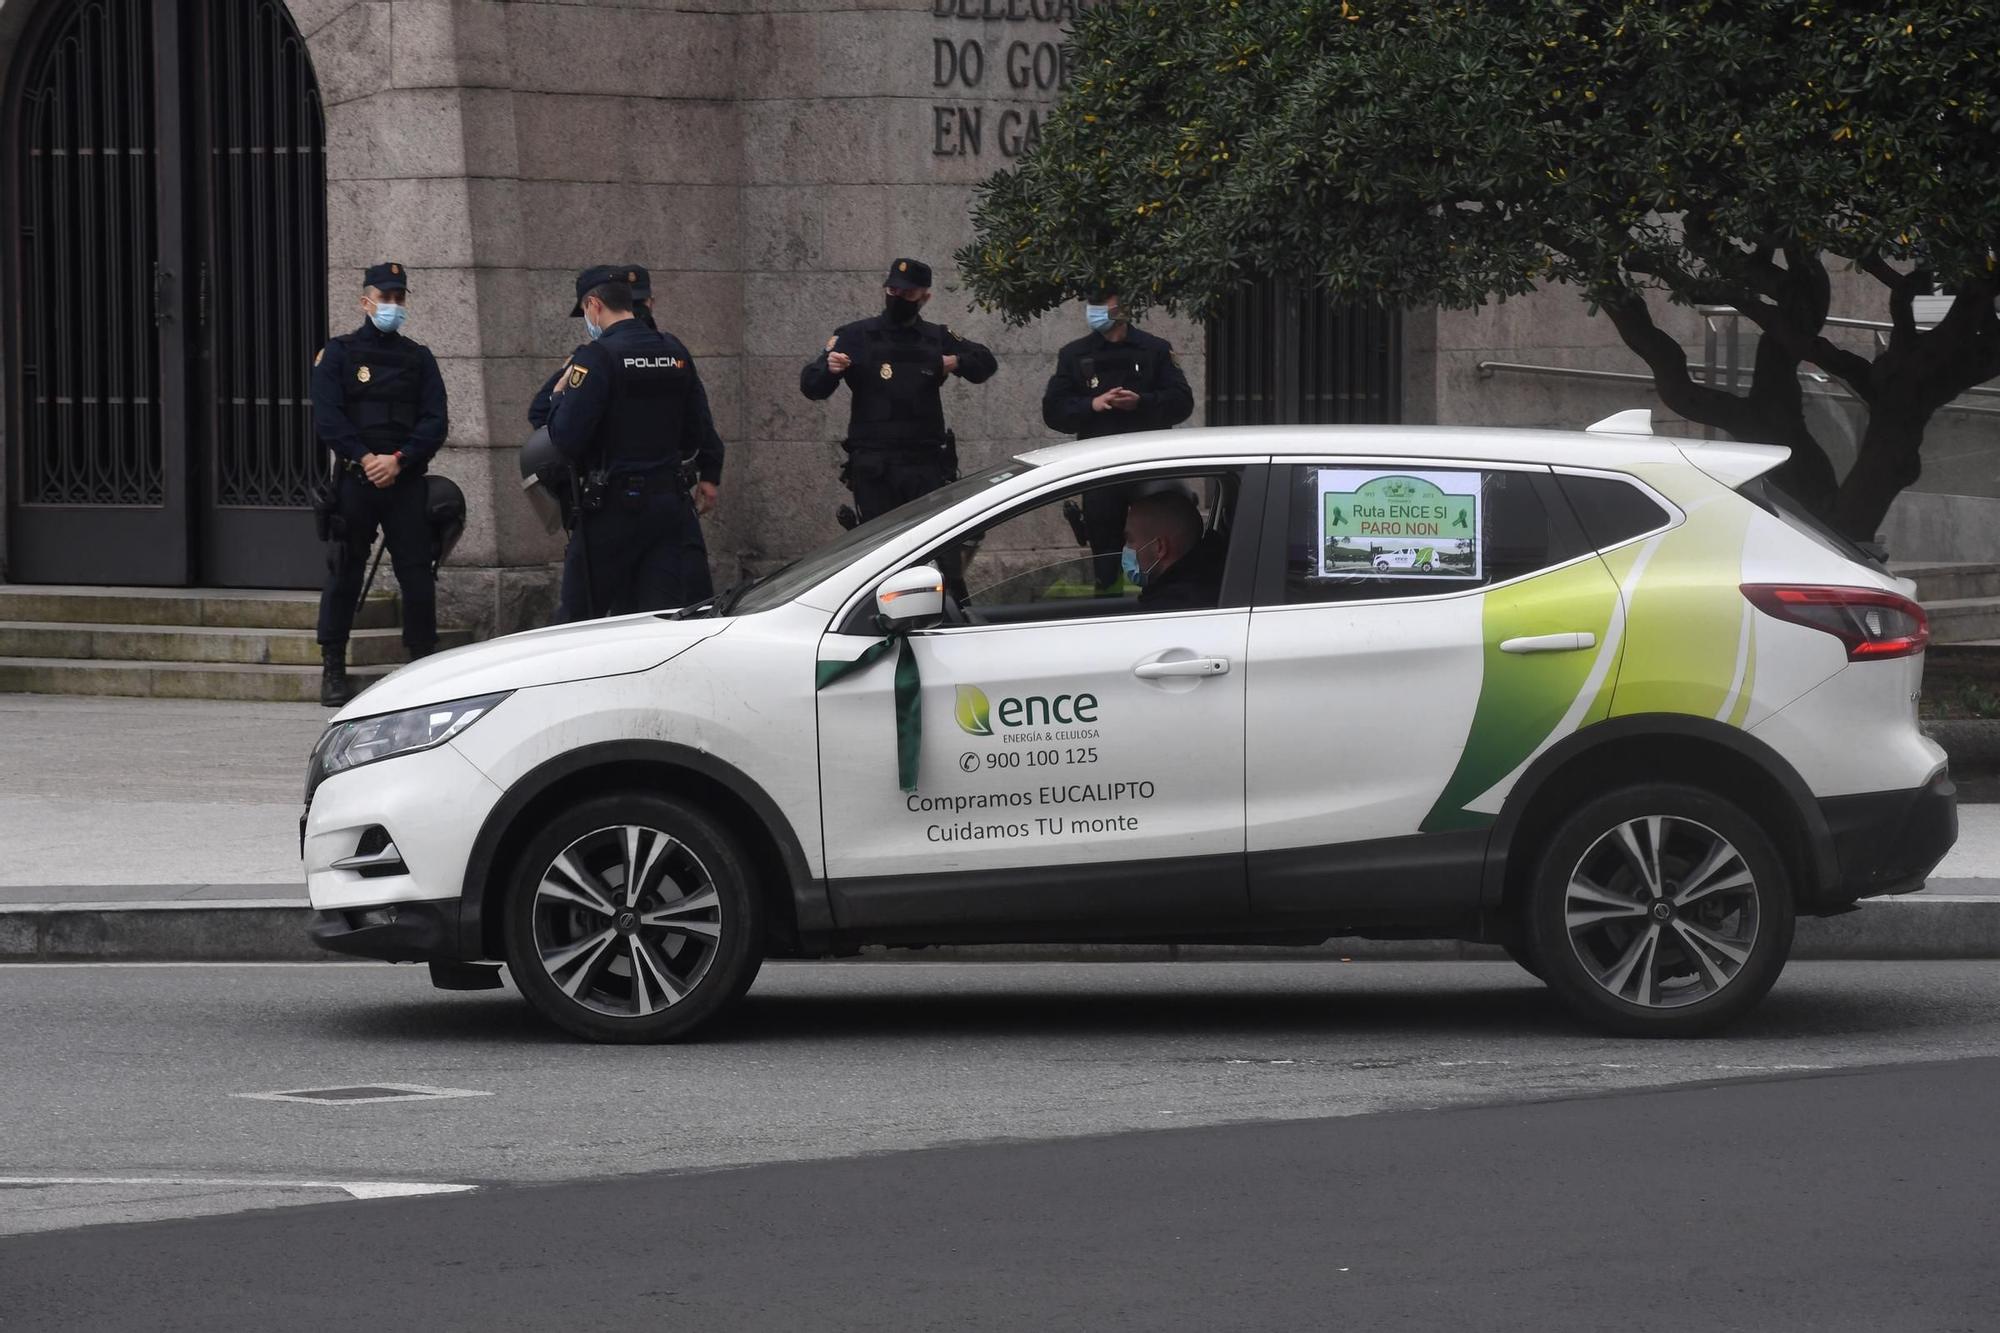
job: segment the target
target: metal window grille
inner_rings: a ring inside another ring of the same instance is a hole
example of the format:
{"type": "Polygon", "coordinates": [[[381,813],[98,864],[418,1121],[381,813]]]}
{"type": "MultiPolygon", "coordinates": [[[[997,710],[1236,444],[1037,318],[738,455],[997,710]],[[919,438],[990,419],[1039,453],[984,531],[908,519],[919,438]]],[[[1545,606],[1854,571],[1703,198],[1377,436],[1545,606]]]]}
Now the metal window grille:
{"type": "Polygon", "coordinates": [[[89,0],[76,6],[45,40],[21,94],[18,223],[20,305],[30,316],[17,322],[21,504],[155,507],[163,501],[165,461],[157,406],[159,333],[153,308],[158,271],[154,250],[156,150],[152,132],[154,66],[149,5],[143,0],[89,0]]]}
{"type": "Polygon", "coordinates": [[[1207,333],[1207,423],[1211,425],[1326,424],[1389,424],[1401,420],[1400,312],[1371,304],[1338,303],[1317,289],[1281,280],[1267,280],[1243,286],[1211,321],[1207,333]]]}
{"type": "Polygon", "coordinates": [[[325,141],[322,109],[303,40],[278,0],[227,0],[207,6],[208,92],[207,251],[202,272],[197,317],[206,332],[209,456],[214,503],[224,506],[304,506],[317,459],[309,395],[309,371],[326,329],[325,141]]]}

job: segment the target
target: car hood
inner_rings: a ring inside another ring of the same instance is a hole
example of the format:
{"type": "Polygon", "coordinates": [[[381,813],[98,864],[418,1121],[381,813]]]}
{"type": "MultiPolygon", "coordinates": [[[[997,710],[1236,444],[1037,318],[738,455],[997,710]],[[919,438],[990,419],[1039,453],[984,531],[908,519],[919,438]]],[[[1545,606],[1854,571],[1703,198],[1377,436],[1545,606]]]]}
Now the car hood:
{"type": "Polygon", "coordinates": [[[669,620],[648,612],[614,619],[588,621],[523,632],[439,653],[402,667],[367,688],[336,715],[336,722],[486,694],[633,673],[657,667],[700,641],[723,631],[732,622],[717,618],[669,620]]]}

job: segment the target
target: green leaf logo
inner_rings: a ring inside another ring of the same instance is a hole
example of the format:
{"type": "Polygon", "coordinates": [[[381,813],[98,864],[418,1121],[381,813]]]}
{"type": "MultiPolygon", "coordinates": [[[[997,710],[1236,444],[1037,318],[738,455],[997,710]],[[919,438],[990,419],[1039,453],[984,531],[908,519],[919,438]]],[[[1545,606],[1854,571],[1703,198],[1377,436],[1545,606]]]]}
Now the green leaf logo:
{"type": "Polygon", "coordinates": [[[958,685],[956,691],[955,720],[962,731],[975,736],[989,736],[993,734],[989,718],[989,703],[987,697],[978,686],[958,685]]]}

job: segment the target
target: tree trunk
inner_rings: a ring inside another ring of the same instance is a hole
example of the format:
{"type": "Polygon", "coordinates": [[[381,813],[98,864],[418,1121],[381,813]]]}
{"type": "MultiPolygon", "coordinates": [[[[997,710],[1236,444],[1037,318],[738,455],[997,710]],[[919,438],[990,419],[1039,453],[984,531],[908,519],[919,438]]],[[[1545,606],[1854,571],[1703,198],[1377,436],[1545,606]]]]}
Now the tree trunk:
{"type": "Polygon", "coordinates": [[[1912,405],[1877,402],[1872,405],[1855,463],[1840,486],[1830,520],[1839,531],[1857,541],[1874,541],[1895,497],[1921,476],[1920,450],[1928,415],[1912,405]]]}

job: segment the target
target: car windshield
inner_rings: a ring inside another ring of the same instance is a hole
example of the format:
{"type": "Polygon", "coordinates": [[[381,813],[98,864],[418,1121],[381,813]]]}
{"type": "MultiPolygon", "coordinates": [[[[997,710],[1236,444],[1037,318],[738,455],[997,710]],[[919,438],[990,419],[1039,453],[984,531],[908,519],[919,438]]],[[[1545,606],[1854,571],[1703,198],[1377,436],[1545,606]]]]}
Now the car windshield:
{"type": "Polygon", "coordinates": [[[1015,460],[962,478],[855,527],[837,539],[752,582],[723,604],[724,614],[751,614],[780,606],[842,568],[862,558],[877,547],[913,529],[944,510],[1028,470],[1032,465],[1015,460]]]}

